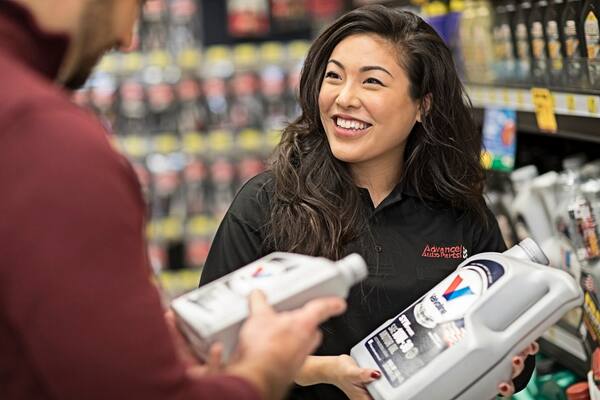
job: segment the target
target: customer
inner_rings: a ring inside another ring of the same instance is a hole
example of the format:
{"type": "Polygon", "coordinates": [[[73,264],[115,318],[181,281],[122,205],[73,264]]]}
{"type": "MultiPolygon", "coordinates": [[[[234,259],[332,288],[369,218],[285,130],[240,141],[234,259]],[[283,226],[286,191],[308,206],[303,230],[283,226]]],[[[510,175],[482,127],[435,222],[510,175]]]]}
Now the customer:
{"type": "Polygon", "coordinates": [[[240,345],[231,365],[218,366],[219,347],[213,349],[210,365],[203,368],[191,358],[182,339],[172,325],[170,334],[147,262],[144,239],[144,207],[138,182],[130,165],[111,148],[105,131],[93,116],[70,103],[69,94],[53,83],[57,79],[69,89],[82,85],[102,53],[114,46],[127,46],[142,0],[1,0],[0,5],[0,206],[0,399],[150,400],[155,399],[281,399],[305,358],[319,343],[318,323],[343,310],[344,301],[332,298],[315,301],[298,311],[276,314],[258,292],[251,299],[251,316],[241,331],[240,345]]]}
{"type": "MultiPolygon", "coordinates": [[[[324,342],[315,354],[308,359],[295,381],[300,384],[293,392],[293,399],[369,399],[364,385],[381,377],[381,371],[359,368],[348,355],[351,348],[380,325],[410,305],[454,270],[466,256],[486,251],[503,252],[506,248],[494,218],[486,206],[482,195],[484,176],[480,162],[481,138],[471,117],[468,101],[456,72],[449,49],[429,25],[412,13],[379,6],[368,6],[350,12],[333,23],[313,43],[306,58],[300,84],[301,117],[285,129],[270,170],[253,179],[241,189],[218,230],[201,277],[201,284],[207,283],[272,251],[290,251],[338,259],[352,252],[361,253],[369,266],[369,278],[349,293],[347,313],[326,323],[324,342]]],[[[522,374],[526,357],[536,351],[537,344],[533,344],[514,360],[515,387],[519,390],[525,386],[533,369],[533,357],[528,358],[526,371],[522,374]]],[[[504,382],[496,390],[507,396],[515,390],[512,382],[504,382]]]]}

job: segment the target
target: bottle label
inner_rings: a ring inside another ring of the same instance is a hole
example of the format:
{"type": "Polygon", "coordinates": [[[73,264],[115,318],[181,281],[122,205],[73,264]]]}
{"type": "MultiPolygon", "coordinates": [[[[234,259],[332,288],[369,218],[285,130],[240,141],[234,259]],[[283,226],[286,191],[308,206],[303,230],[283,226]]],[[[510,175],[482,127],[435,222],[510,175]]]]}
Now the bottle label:
{"type": "Polygon", "coordinates": [[[565,51],[568,59],[572,59],[577,57],[578,50],[579,46],[579,41],[577,33],[576,22],[573,20],[567,20],[565,24],[564,30],[565,40],[565,51]]]}
{"type": "Polygon", "coordinates": [[[388,323],[365,342],[365,347],[392,387],[398,387],[407,379],[426,366],[441,353],[461,341],[467,333],[464,322],[464,317],[486,290],[504,275],[505,270],[499,263],[489,260],[475,260],[450,275],[420,299],[388,323]]]}
{"type": "Polygon", "coordinates": [[[546,31],[548,43],[548,49],[549,57],[551,60],[552,70],[560,72],[563,67],[561,51],[561,47],[558,23],[554,20],[548,20],[546,27],[546,31]]]}
{"type": "Polygon", "coordinates": [[[534,58],[539,61],[545,59],[546,57],[544,49],[545,46],[543,30],[543,26],[541,21],[535,21],[532,25],[531,33],[532,39],[532,50],[534,58]]]}
{"type": "Polygon", "coordinates": [[[598,20],[596,16],[592,11],[586,17],[584,28],[585,34],[588,57],[590,59],[594,59],[600,57],[600,36],[599,29],[598,20]]]}

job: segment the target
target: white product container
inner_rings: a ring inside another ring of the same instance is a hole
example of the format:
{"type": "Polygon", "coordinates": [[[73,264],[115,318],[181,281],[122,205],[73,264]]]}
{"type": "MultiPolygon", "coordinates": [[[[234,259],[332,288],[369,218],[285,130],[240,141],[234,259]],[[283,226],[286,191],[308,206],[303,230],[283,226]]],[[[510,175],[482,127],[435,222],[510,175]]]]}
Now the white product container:
{"type": "Polygon", "coordinates": [[[248,314],[248,296],[255,288],[264,291],[269,303],[278,311],[291,310],[302,306],[312,299],[327,296],[347,297],[350,287],[367,277],[367,267],[362,257],[357,254],[352,254],[337,262],[333,262],[327,259],[280,252],[271,254],[206,285],[192,291],[174,300],[171,305],[180,327],[200,357],[205,358],[211,345],[217,342],[222,343],[224,348],[223,357],[225,362],[236,348],[240,329],[248,314]]]}
{"type": "Polygon", "coordinates": [[[382,371],[382,378],[366,386],[374,400],[411,400],[416,399],[439,400],[485,400],[494,398],[501,382],[511,380],[512,358],[529,345],[569,310],[582,303],[583,295],[579,286],[571,276],[563,271],[543,266],[549,262],[534,241],[528,238],[504,253],[483,253],[468,258],[454,272],[403,312],[385,323],[351,349],[351,355],[361,367],[372,368],[382,371]]]}

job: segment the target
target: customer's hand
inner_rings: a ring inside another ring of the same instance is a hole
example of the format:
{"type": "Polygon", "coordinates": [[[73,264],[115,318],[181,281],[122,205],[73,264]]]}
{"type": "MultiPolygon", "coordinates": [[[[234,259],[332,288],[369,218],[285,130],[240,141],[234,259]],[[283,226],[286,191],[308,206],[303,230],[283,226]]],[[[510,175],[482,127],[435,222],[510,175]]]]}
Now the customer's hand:
{"type": "MultiPolygon", "coordinates": [[[[534,341],[526,348],[513,358],[512,363],[512,379],[513,379],[520,375],[523,371],[525,364],[525,359],[529,356],[535,355],[539,351],[539,347],[538,343],[534,341]]],[[[512,381],[502,382],[498,387],[498,393],[504,397],[508,397],[513,395],[515,390],[514,385],[512,381]]]]}
{"type": "Polygon", "coordinates": [[[343,391],[350,400],[373,400],[364,386],[382,377],[379,371],[368,368],[363,368],[359,367],[354,359],[347,355],[341,355],[335,358],[335,365],[332,366],[330,383],[333,384],[343,391]]]}
{"type": "Polygon", "coordinates": [[[222,371],[223,367],[221,362],[223,349],[222,345],[219,343],[214,344],[210,349],[206,362],[200,362],[194,354],[188,341],[180,331],[177,326],[175,315],[172,310],[167,310],[164,316],[178,357],[185,367],[186,373],[189,377],[199,377],[222,371]]]}
{"type": "Polygon", "coordinates": [[[231,360],[231,364],[225,368],[227,372],[243,377],[254,383],[263,395],[263,399],[272,400],[283,398],[290,384],[307,357],[320,343],[322,336],[318,328],[319,324],[333,316],[338,315],[345,311],[346,305],[343,299],[337,298],[324,298],[311,301],[301,308],[293,311],[278,313],[268,304],[263,293],[255,290],[249,297],[250,315],[241,330],[237,349],[231,360]]]}

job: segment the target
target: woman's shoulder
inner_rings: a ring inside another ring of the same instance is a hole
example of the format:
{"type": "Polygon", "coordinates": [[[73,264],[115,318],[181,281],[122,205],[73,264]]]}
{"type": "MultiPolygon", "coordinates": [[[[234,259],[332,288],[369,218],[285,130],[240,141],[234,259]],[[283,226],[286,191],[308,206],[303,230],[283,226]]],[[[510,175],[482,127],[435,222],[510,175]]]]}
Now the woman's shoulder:
{"type": "Polygon", "coordinates": [[[270,200],[272,196],[274,185],[274,177],[271,171],[265,171],[255,176],[244,183],[237,193],[228,212],[230,214],[246,223],[254,224],[265,220],[270,208],[270,200]]]}

